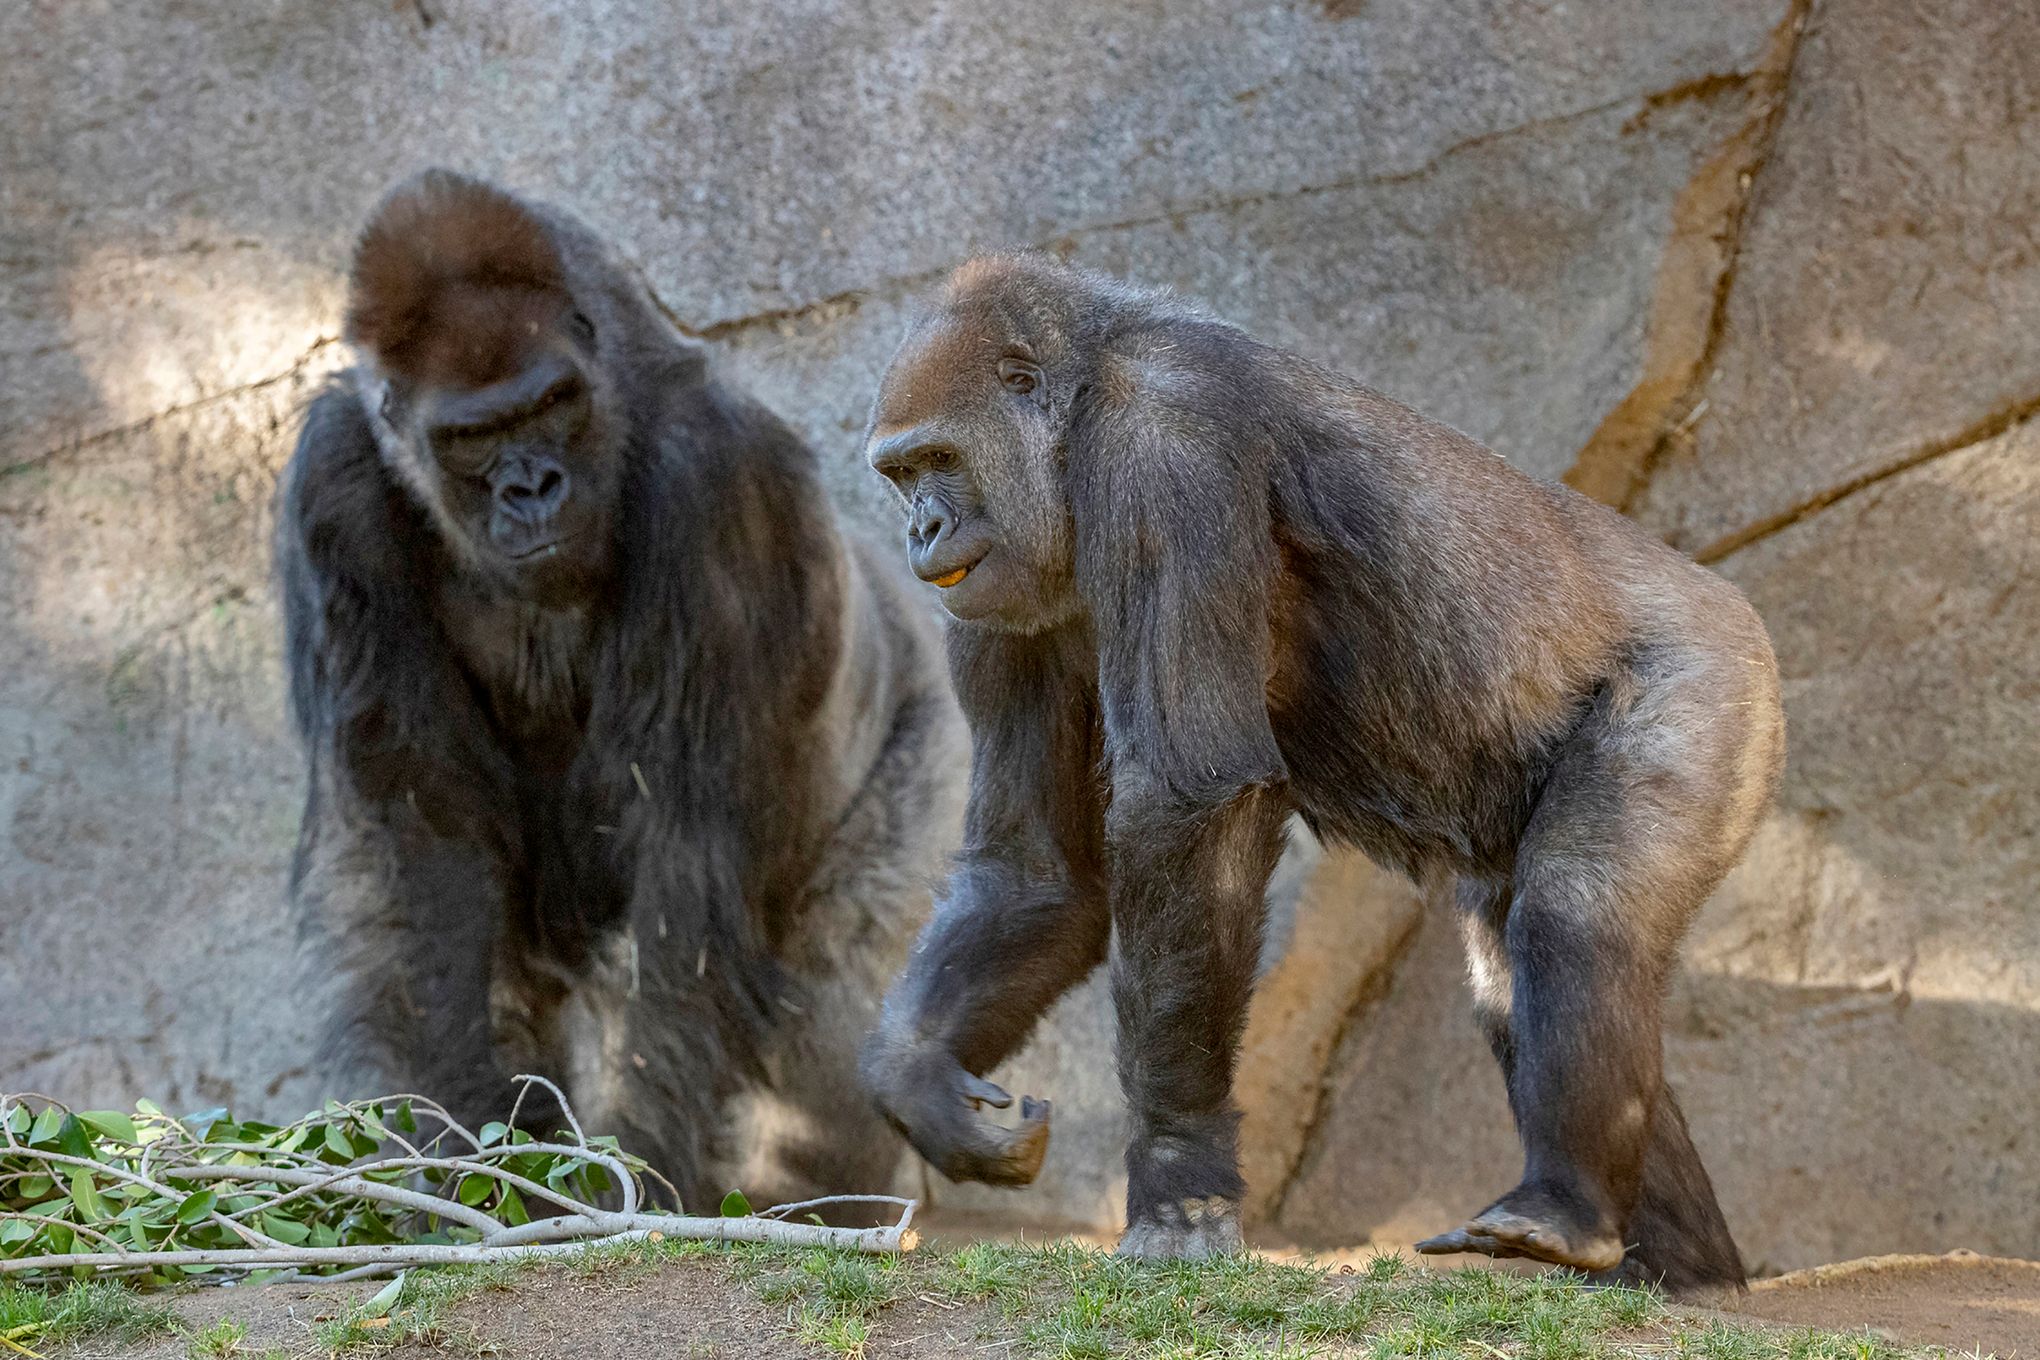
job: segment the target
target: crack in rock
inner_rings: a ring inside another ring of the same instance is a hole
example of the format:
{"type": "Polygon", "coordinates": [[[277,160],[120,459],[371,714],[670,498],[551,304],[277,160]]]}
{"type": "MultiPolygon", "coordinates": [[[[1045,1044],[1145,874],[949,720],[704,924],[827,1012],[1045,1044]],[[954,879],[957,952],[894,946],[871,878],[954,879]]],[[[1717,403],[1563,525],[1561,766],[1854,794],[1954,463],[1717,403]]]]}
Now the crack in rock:
{"type": "Polygon", "coordinates": [[[1764,517],[1697,550],[1695,560],[1708,566],[1808,519],[1872,487],[1930,463],[1986,442],[2040,417],[2040,393],[1999,409],[1953,436],[1923,446],[1898,459],[1824,489],[1771,516],[1764,517]]]}
{"type": "Polygon", "coordinates": [[[321,336],[287,368],[267,376],[157,411],[128,423],[78,436],[22,460],[0,467],[0,479],[31,471],[92,447],[115,441],[146,430],[159,422],[263,390],[299,377],[326,351],[338,343],[338,337],[321,336]]]}
{"type": "Polygon", "coordinates": [[[1741,81],[1704,76],[1647,101],[1632,124],[1640,128],[1657,108],[1738,88],[1749,90],[1748,113],[1742,125],[1698,168],[1676,200],[1646,324],[1641,376],[1625,397],[1610,409],[1562,478],[1575,489],[1625,511],[1633,509],[1671,448],[1687,436],[1705,408],[1703,389],[1721,343],[1740,251],[1762,171],[1768,163],[1787,109],[1792,76],[1813,0],[1793,0],[1756,69],[1741,81]]]}
{"type": "MultiPolygon", "coordinates": [[[[1185,203],[1134,216],[1066,228],[1018,249],[1068,255],[1080,240],[1098,234],[1132,230],[1362,188],[1408,184],[1426,178],[1460,155],[1525,134],[1557,129],[1633,106],[1638,111],[1625,127],[1632,132],[1642,126],[1654,110],[1747,87],[1763,78],[1763,65],[1749,72],[1707,73],[1663,89],[1634,94],[1472,135],[1446,146],[1412,168],[1343,176],[1328,181],[1185,203]]],[[[693,325],[668,312],[669,319],[684,335],[703,340],[724,340],[753,329],[801,322],[820,312],[842,309],[849,315],[870,298],[921,288],[944,278],[962,261],[954,260],[928,269],[886,277],[871,284],[843,290],[809,302],[693,325]]]]}

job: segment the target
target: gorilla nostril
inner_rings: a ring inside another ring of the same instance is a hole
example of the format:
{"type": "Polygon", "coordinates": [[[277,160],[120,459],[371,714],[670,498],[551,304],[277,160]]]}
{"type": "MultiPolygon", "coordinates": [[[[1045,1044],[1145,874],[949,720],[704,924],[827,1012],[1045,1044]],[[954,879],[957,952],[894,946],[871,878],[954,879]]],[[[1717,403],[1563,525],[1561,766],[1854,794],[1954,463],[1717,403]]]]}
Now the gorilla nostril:
{"type": "Polygon", "coordinates": [[[569,482],[564,471],[556,466],[525,470],[502,481],[497,490],[498,501],[506,508],[524,516],[548,514],[556,510],[566,498],[569,482]]]}
{"type": "Polygon", "coordinates": [[[931,507],[922,509],[916,516],[911,527],[913,536],[917,542],[924,546],[932,546],[943,537],[948,527],[948,516],[942,511],[931,507]]]}

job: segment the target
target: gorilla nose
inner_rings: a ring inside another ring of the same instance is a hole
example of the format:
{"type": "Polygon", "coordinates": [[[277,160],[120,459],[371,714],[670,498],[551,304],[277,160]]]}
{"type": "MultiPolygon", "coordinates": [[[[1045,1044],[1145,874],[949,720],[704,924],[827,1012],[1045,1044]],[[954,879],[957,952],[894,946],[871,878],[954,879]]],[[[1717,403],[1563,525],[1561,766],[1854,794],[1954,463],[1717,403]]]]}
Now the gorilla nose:
{"type": "Polygon", "coordinates": [[[528,524],[540,524],[552,517],[568,497],[569,480],[564,470],[550,461],[529,460],[505,469],[499,476],[494,490],[500,508],[519,521],[528,524]]]}
{"type": "Polygon", "coordinates": [[[950,526],[949,517],[944,507],[931,502],[925,502],[915,508],[910,523],[910,533],[916,545],[924,549],[933,548],[945,537],[950,526]]]}

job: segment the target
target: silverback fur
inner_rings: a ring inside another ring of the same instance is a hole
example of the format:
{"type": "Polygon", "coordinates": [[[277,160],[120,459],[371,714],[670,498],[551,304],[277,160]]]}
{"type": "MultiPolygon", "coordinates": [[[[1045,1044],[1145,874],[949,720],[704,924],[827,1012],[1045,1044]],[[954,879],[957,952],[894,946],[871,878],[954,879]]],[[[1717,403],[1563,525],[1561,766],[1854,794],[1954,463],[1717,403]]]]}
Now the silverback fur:
{"type": "MultiPolygon", "coordinates": [[[[560,1079],[584,1123],[648,1158],[693,1205],[736,1184],[774,1199],[885,1186],[899,1145],[854,1094],[854,1046],[917,924],[960,819],[964,736],[930,622],[895,565],[838,527],[807,448],[770,413],[710,374],[705,353],[673,332],[633,270],[573,217],[441,171],[394,189],[364,231],[350,298],[350,333],[362,360],[313,402],[279,490],[277,562],[283,586],[291,707],[308,758],[309,788],[290,888],[309,983],[327,1019],[320,1069],[336,1097],[416,1089],[473,1122],[509,1114],[514,1071],[560,1079]]],[[[524,1122],[550,1130],[558,1111],[528,1100],[524,1122]]]]}

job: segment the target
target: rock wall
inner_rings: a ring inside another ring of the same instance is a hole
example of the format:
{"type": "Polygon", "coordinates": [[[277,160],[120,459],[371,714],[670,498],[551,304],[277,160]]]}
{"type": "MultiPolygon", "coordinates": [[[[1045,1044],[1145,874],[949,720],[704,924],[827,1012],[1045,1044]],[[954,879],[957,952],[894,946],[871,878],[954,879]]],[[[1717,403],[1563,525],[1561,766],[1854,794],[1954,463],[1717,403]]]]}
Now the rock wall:
{"type": "MultiPolygon", "coordinates": [[[[1793,754],[1777,814],[1699,923],[1671,1004],[1670,1067],[1746,1252],[1761,1267],[1954,1246],[2040,1257],[2040,642],[2040,237],[2040,9],[1998,0],[1955,0],[1930,14],[1902,0],[1573,0],[1563,7],[1411,0],[1041,4],[460,0],[207,6],[171,0],[26,0],[0,9],[0,1088],[281,1108],[313,1097],[299,1065],[305,1023],[282,996],[281,884],[302,786],[281,716],[275,607],[266,572],[267,497],[304,397],[338,354],[339,279],[352,229],[385,182],[431,162],[470,168],[572,204],[634,249],[677,316],[821,447],[855,513],[886,513],[853,450],[872,384],[916,294],[973,245],[1034,245],[1204,297],[1224,314],[1451,420],[1536,474],[1569,479],[1731,575],[1763,609],[1784,665],[1793,754]]],[[[1518,1168],[1499,1084],[1466,1016],[1449,922],[1350,854],[1293,856],[1281,952],[1255,1013],[1243,1094],[1261,1234],[1318,1246],[1405,1241],[1484,1203],[1518,1168]]],[[[1073,995],[1011,1079],[1060,1101],[1059,1134],[1042,1187],[1019,1196],[933,1187],[937,1203],[1027,1222],[1108,1226],[1115,1210],[1117,1118],[1101,989],[1073,995]]]]}

